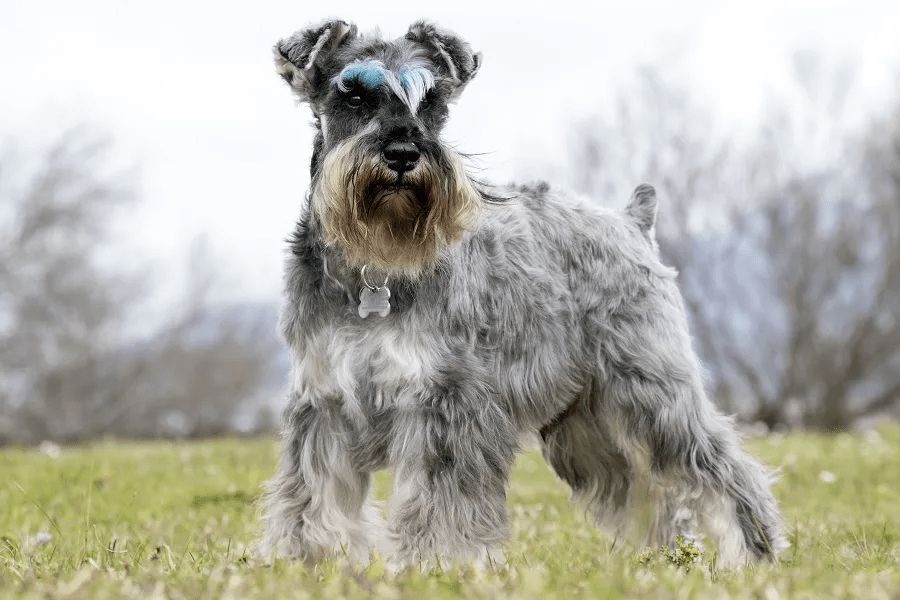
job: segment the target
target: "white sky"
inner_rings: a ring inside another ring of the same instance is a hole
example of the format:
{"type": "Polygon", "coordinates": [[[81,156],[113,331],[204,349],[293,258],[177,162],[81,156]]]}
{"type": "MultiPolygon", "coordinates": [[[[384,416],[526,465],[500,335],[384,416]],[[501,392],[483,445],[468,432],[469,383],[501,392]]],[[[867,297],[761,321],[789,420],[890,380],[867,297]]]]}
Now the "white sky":
{"type": "Polygon", "coordinates": [[[85,121],[113,134],[122,163],[141,164],[141,208],[126,223],[128,254],[160,265],[164,280],[178,280],[190,240],[205,232],[213,254],[220,262],[227,287],[221,294],[234,299],[270,300],[279,294],[284,240],[298,215],[307,185],[311,133],[309,109],[296,105],[272,66],[271,47],[279,38],[330,15],[353,21],[364,31],[376,26],[392,37],[404,34],[410,22],[425,16],[457,32],[484,54],[484,67],[453,110],[445,137],[466,152],[483,152],[487,178],[498,181],[546,176],[563,156],[569,124],[606,108],[640,63],[666,64],[725,124],[745,126],[757,119],[765,97],[789,93],[791,49],[819,49],[828,57],[851,56],[861,67],[854,92],[861,111],[900,93],[896,76],[900,62],[900,3],[863,0],[737,3],[704,1],[607,3],[558,1],[548,4],[455,0],[448,4],[403,1],[329,2],[318,8],[311,2],[158,1],[132,4],[120,0],[0,1],[0,137],[8,133],[38,145],[57,131],[85,121]],[[541,156],[552,155],[545,170],[541,156]]]}

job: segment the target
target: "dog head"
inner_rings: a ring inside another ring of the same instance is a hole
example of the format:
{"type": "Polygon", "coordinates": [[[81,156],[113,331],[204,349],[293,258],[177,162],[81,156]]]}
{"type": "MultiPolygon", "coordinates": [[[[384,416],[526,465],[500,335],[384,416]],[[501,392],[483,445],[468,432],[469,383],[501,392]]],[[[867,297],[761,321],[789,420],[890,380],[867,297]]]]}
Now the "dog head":
{"type": "Polygon", "coordinates": [[[354,24],[335,19],[304,29],[275,44],[276,69],[300,100],[309,104],[315,117],[316,134],[311,167],[311,210],[320,223],[326,242],[340,245],[350,266],[369,265],[416,278],[434,267],[441,250],[458,241],[475,225],[482,199],[465,172],[460,156],[441,142],[440,133],[448,117],[448,104],[455,100],[478,71],[481,57],[462,39],[425,21],[413,24],[405,36],[388,42],[377,35],[359,36],[354,24]]]}

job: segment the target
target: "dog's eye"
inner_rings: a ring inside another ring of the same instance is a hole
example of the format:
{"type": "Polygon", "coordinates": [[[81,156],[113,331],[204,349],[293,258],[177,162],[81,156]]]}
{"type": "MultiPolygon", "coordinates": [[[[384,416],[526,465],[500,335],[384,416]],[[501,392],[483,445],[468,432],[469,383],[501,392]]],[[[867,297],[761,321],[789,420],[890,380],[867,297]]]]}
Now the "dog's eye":
{"type": "Polygon", "coordinates": [[[362,96],[358,94],[352,94],[346,100],[348,105],[352,107],[358,107],[363,104],[364,100],[362,96]]]}
{"type": "Polygon", "coordinates": [[[429,90],[422,98],[419,104],[418,110],[424,110],[429,108],[432,104],[435,97],[434,90],[429,90]]]}

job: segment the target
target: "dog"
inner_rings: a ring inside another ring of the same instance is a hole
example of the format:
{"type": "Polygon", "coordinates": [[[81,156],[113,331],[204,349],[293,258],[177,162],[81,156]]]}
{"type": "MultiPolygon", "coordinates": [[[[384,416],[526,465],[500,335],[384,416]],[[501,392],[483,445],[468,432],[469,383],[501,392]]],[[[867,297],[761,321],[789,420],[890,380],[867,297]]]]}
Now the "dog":
{"type": "Polygon", "coordinates": [[[743,451],[731,420],[718,412],[705,393],[674,271],[661,263],[654,232],[657,204],[652,186],[640,185],[624,211],[604,210],[558,193],[545,184],[497,189],[475,181],[466,173],[463,156],[441,142],[449,107],[479,71],[482,57],[457,35],[422,20],[396,41],[359,33],[353,23],[331,20],[298,31],[275,45],[275,67],[299,100],[312,107],[315,130],[308,201],[290,241],[285,276],[286,302],[278,326],[294,357],[280,463],[262,498],[261,553],[315,561],[335,553],[365,564],[373,548],[386,555],[389,565],[427,567],[456,560],[490,563],[501,554],[507,532],[506,485],[522,437],[538,437],[543,456],[598,525],[617,538],[653,547],[674,545],[677,534],[704,530],[716,545],[719,566],[773,557],[787,545],[769,471],[743,451]],[[371,473],[392,467],[396,478],[386,521],[370,496],[371,473]]]}

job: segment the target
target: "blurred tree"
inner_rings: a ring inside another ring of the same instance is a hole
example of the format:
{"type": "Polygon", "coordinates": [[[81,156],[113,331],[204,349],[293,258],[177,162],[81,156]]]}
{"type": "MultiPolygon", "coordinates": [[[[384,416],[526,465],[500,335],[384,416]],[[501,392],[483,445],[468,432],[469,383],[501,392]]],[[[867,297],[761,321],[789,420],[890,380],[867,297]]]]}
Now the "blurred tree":
{"type": "Polygon", "coordinates": [[[0,246],[0,362],[3,372],[0,400],[5,406],[22,408],[27,403],[29,409],[17,411],[18,417],[28,419],[27,427],[40,439],[67,435],[68,429],[79,430],[86,410],[110,402],[93,384],[103,368],[98,357],[109,351],[115,338],[115,330],[127,305],[141,292],[140,279],[105,273],[97,266],[96,249],[105,242],[112,214],[133,202],[133,195],[121,177],[109,174],[106,168],[110,146],[109,141],[74,130],[60,137],[38,161],[30,162],[16,149],[8,147],[0,163],[0,204],[2,211],[0,246]],[[53,414],[52,421],[37,416],[53,414]]]}
{"type": "Polygon", "coordinates": [[[105,434],[136,436],[195,436],[232,430],[236,413],[258,394],[274,363],[274,335],[266,335],[262,328],[275,330],[274,314],[252,315],[209,305],[208,292],[217,272],[203,245],[197,245],[191,259],[184,302],[171,310],[172,317],[145,340],[128,338],[129,322],[152,290],[147,270],[125,257],[113,269],[101,267],[100,254],[108,251],[109,231],[114,215],[132,206],[134,197],[126,174],[110,170],[112,143],[82,130],[67,133],[33,161],[14,148],[6,148],[0,163],[0,441],[39,442],[45,439],[74,440],[105,434]]]}
{"type": "Polygon", "coordinates": [[[862,173],[844,174],[829,172],[816,176],[807,176],[785,185],[754,214],[745,215],[734,223],[735,236],[755,239],[754,244],[770,276],[755,281],[771,299],[769,316],[758,321],[755,335],[775,340],[768,365],[733,345],[728,359],[756,405],[750,416],[771,426],[793,422],[827,430],[844,429],[859,419],[896,406],[900,395],[900,304],[897,292],[900,287],[899,249],[896,232],[900,206],[885,195],[867,193],[868,183],[862,173]]]}
{"type": "Polygon", "coordinates": [[[128,383],[128,402],[103,416],[103,428],[131,437],[161,436],[194,437],[225,434],[240,428],[246,430],[270,429],[275,424],[266,399],[262,397],[278,366],[276,358],[283,350],[275,334],[276,311],[265,306],[234,304],[211,305],[208,298],[219,274],[203,238],[195,241],[190,254],[186,290],[173,319],[160,327],[150,339],[117,358],[119,372],[129,375],[122,380],[128,383]],[[240,425],[234,419],[244,409],[251,414],[251,422],[240,425]]]}

